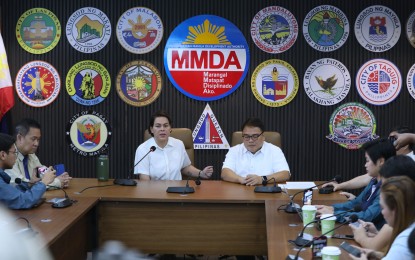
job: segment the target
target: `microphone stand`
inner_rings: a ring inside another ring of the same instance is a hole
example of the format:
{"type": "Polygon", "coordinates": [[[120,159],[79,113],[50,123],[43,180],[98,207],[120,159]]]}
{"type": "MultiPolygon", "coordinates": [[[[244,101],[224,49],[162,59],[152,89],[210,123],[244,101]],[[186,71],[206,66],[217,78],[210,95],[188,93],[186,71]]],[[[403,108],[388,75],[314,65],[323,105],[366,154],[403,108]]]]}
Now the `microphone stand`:
{"type": "Polygon", "coordinates": [[[276,185],[276,179],[274,177],[269,180],[275,179],[274,180],[274,185],[272,186],[267,186],[265,185],[269,182],[265,182],[264,186],[256,186],[254,190],[254,192],[261,193],[281,193],[282,191],[282,189],[276,185]]]}
{"type": "Polygon", "coordinates": [[[320,186],[333,181],[338,181],[336,180],[340,179],[340,176],[336,176],[336,177],[329,181],[324,182],[320,184],[313,186],[307,189],[305,189],[295,193],[294,195],[290,196],[290,200],[289,204],[286,205],[285,210],[286,213],[297,213],[301,212],[301,209],[299,205],[293,202],[295,196],[298,195],[298,194],[308,190],[312,190],[312,189],[320,186]]]}
{"type": "Polygon", "coordinates": [[[60,187],[47,185],[49,187],[55,188],[63,191],[65,195],[65,198],[63,199],[61,199],[53,203],[52,202],[52,207],[55,208],[65,208],[72,205],[73,203],[73,202],[68,196],[65,190],[60,187]]]}
{"type": "Polygon", "coordinates": [[[134,169],[149,153],[153,152],[156,148],[155,146],[152,146],[148,152],[130,169],[129,174],[127,179],[115,179],[113,183],[117,185],[128,186],[136,186],[137,184],[137,182],[135,180],[131,179],[131,173],[134,169]]]}
{"type": "Polygon", "coordinates": [[[195,189],[194,188],[189,186],[189,180],[191,176],[191,174],[189,174],[187,179],[186,184],[184,187],[168,187],[166,191],[168,193],[179,193],[183,195],[185,195],[189,193],[194,193],[195,191],[195,189]]]}

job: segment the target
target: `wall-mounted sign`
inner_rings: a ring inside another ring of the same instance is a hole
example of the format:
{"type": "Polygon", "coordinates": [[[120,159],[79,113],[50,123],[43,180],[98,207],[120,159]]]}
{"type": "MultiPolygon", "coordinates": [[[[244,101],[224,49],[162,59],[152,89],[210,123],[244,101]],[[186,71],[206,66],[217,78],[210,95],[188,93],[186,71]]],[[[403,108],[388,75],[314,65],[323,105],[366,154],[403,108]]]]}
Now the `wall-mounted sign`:
{"type": "Polygon", "coordinates": [[[99,9],[92,7],[86,7],[77,10],[69,17],[66,26],[66,35],[68,40],[72,47],[81,52],[86,53],[94,53],[104,48],[110,39],[112,30],[109,18],[99,9]]]}
{"type": "Polygon", "coordinates": [[[132,53],[137,54],[142,54],[150,52],[158,46],[162,39],[164,30],[163,24],[157,13],[150,9],[145,7],[134,7],[124,12],[120,17],[117,23],[116,28],[117,39],[123,48],[132,53]]]}
{"type": "Polygon", "coordinates": [[[66,138],[71,150],[80,155],[87,157],[96,156],[102,153],[108,149],[112,134],[110,126],[106,117],[95,111],[89,110],[91,111],[82,111],[72,116],[66,127],[66,138]]]}
{"type": "Polygon", "coordinates": [[[304,89],[309,98],[314,102],[321,105],[327,106],[336,104],[342,101],[348,95],[351,85],[351,80],[349,72],[345,65],[335,59],[325,58],[313,62],[307,69],[304,75],[303,83],[304,85],[304,89]]]}
{"type": "Polygon", "coordinates": [[[66,89],[68,93],[74,101],[82,105],[89,106],[98,104],[104,100],[108,95],[111,89],[111,79],[109,73],[103,65],[97,62],[90,60],[86,60],[77,63],[71,67],[67,75],[66,80],[66,89]]]}
{"type": "Polygon", "coordinates": [[[407,86],[407,88],[409,92],[413,99],[415,99],[415,64],[409,69],[406,80],[407,86]]]}
{"type": "Polygon", "coordinates": [[[294,15],[288,10],[279,6],[270,6],[264,8],[257,13],[254,17],[251,24],[251,36],[257,47],[266,52],[275,54],[276,53],[281,53],[287,50],[293,46],[298,36],[298,24],[294,15]]]}
{"type": "Polygon", "coordinates": [[[303,34],[308,44],[318,51],[327,52],[333,51],[339,49],[346,41],[349,35],[349,22],[345,14],[339,8],[329,5],[322,5],[314,8],[306,15],[303,24],[303,34]]]}
{"type": "Polygon", "coordinates": [[[162,85],[162,79],[159,70],[152,64],[148,62],[140,60],[133,61],[123,66],[119,72],[116,81],[117,95],[125,102],[130,105],[139,107],[148,105],[155,101],[160,96],[162,85]]]}
{"type": "Polygon", "coordinates": [[[393,101],[400,93],[402,86],[402,79],[401,74],[397,67],[390,61],[383,59],[373,59],[362,65],[357,74],[356,79],[356,87],[360,96],[367,102],[374,105],[384,105],[393,101]]]}
{"type": "Polygon", "coordinates": [[[294,68],[288,63],[284,61],[276,59],[272,59],[261,63],[261,64],[256,67],[252,75],[251,82],[251,88],[254,95],[262,104],[272,107],[278,107],[283,106],[292,101],[298,92],[299,84],[299,78],[294,68]]]}
{"type": "Polygon", "coordinates": [[[173,30],[166,44],[164,55],[164,66],[167,74],[171,82],[180,92],[189,97],[197,100],[206,101],[217,100],[227,96],[237,89],[243,81],[247,73],[249,66],[249,48],[244,36],[236,26],[224,18],[212,15],[200,15],[188,19],[183,22],[173,30]]]}
{"type": "Polygon", "coordinates": [[[61,36],[61,26],[59,20],[53,12],[43,8],[33,8],[22,14],[17,23],[16,28],[16,34],[17,40],[21,47],[28,52],[35,54],[41,54],[51,51],[58,43],[61,36]]]}
{"type": "Polygon", "coordinates": [[[347,149],[358,149],[365,143],[379,137],[375,134],[376,128],[376,121],[374,116],[370,109],[359,103],[346,103],[336,109],[331,116],[329,126],[330,135],[326,137],[332,141],[347,149]]]}
{"type": "Polygon", "coordinates": [[[415,47],[415,10],[410,16],[407,21],[406,26],[406,35],[408,39],[410,44],[414,47],[415,47]]]}
{"type": "Polygon", "coordinates": [[[197,124],[192,134],[194,146],[194,149],[229,149],[230,147],[225,135],[220,126],[218,121],[209,105],[207,104],[202,114],[199,119],[197,124]]]}
{"type": "Polygon", "coordinates": [[[394,11],[387,7],[378,5],[368,7],[361,12],[356,19],[354,29],[356,37],[361,46],[370,51],[375,52],[383,52],[390,49],[398,42],[401,32],[401,24],[399,18],[394,11]]]}
{"type": "Polygon", "coordinates": [[[26,64],[19,70],[16,77],[15,84],[17,94],[22,101],[28,105],[34,107],[43,107],[52,103],[57,97],[60,91],[61,85],[60,77],[56,69],[50,64],[44,61],[37,60],[39,61],[33,61],[26,64]]]}

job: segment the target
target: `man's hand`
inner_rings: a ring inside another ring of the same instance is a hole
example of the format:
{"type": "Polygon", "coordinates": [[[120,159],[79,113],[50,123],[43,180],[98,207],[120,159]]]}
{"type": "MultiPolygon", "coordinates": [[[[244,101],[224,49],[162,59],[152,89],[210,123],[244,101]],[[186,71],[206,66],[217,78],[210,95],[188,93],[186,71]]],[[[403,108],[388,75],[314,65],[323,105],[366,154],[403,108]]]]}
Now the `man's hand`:
{"type": "Polygon", "coordinates": [[[329,182],[322,185],[322,187],[333,186],[333,191],[336,191],[340,189],[340,184],[336,183],[338,182],[333,181],[331,182],[329,182]]]}
{"type": "Polygon", "coordinates": [[[251,174],[250,174],[246,176],[245,180],[245,184],[248,186],[253,186],[258,184],[262,184],[262,177],[257,175],[251,174]]]}
{"type": "Polygon", "coordinates": [[[206,166],[202,171],[200,175],[200,177],[204,179],[208,179],[212,176],[213,170],[213,166],[206,166]]]}
{"type": "Polygon", "coordinates": [[[52,168],[54,167],[49,167],[47,171],[44,172],[41,182],[42,182],[47,186],[51,183],[52,183],[55,178],[56,171],[52,168]]]}
{"type": "Polygon", "coordinates": [[[65,172],[60,175],[55,177],[58,178],[60,180],[61,184],[61,188],[65,188],[69,187],[69,183],[72,178],[72,176],[71,178],[67,172],[65,172]]]}
{"type": "Polygon", "coordinates": [[[323,214],[333,214],[334,212],[334,208],[331,206],[319,205],[315,205],[315,206],[317,209],[316,215],[319,216],[321,216],[323,214]]]}
{"type": "Polygon", "coordinates": [[[395,134],[394,136],[396,139],[393,144],[394,145],[396,150],[398,150],[403,147],[407,145],[415,143],[415,134],[409,133],[403,133],[401,134],[395,134]]]}
{"type": "Polygon", "coordinates": [[[353,200],[357,197],[353,194],[348,192],[340,192],[339,194],[343,195],[349,200],[353,200]]]}

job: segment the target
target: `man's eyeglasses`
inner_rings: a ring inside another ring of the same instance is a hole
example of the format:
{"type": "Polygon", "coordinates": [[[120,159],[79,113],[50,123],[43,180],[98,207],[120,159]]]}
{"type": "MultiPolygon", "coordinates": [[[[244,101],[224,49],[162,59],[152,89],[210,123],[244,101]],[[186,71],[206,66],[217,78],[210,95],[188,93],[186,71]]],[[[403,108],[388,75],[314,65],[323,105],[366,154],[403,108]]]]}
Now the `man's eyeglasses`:
{"type": "Polygon", "coordinates": [[[255,141],[264,133],[262,131],[260,134],[256,134],[250,135],[242,134],[242,138],[246,141],[249,141],[251,138],[254,142],[255,141]]]}
{"type": "Polygon", "coordinates": [[[10,151],[10,150],[6,152],[11,153],[15,153],[13,154],[18,155],[19,152],[17,150],[13,151],[10,151]]]}

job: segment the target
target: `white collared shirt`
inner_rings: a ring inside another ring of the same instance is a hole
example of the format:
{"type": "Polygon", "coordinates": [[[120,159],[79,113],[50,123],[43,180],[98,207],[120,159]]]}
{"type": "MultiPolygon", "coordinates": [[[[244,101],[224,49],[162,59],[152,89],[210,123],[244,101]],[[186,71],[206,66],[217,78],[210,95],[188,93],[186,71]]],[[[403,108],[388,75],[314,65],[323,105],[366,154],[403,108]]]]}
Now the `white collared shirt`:
{"type": "Polygon", "coordinates": [[[163,148],[160,148],[155,142],[154,138],[151,138],[139,146],[136,151],[134,163],[135,164],[148,153],[151,147],[155,145],[156,149],[154,152],[150,152],[134,169],[134,174],[142,174],[149,175],[152,180],[182,180],[181,169],[182,169],[190,165],[191,163],[182,141],[173,137],[169,137],[167,145],[163,148]]]}
{"type": "Polygon", "coordinates": [[[262,148],[254,154],[247,150],[243,143],[230,148],[226,156],[222,169],[226,168],[230,169],[238,175],[245,178],[248,174],[255,174],[260,176],[267,175],[277,172],[284,171],[289,171],[289,167],[285,157],[281,149],[273,144],[264,141],[262,148]]]}

